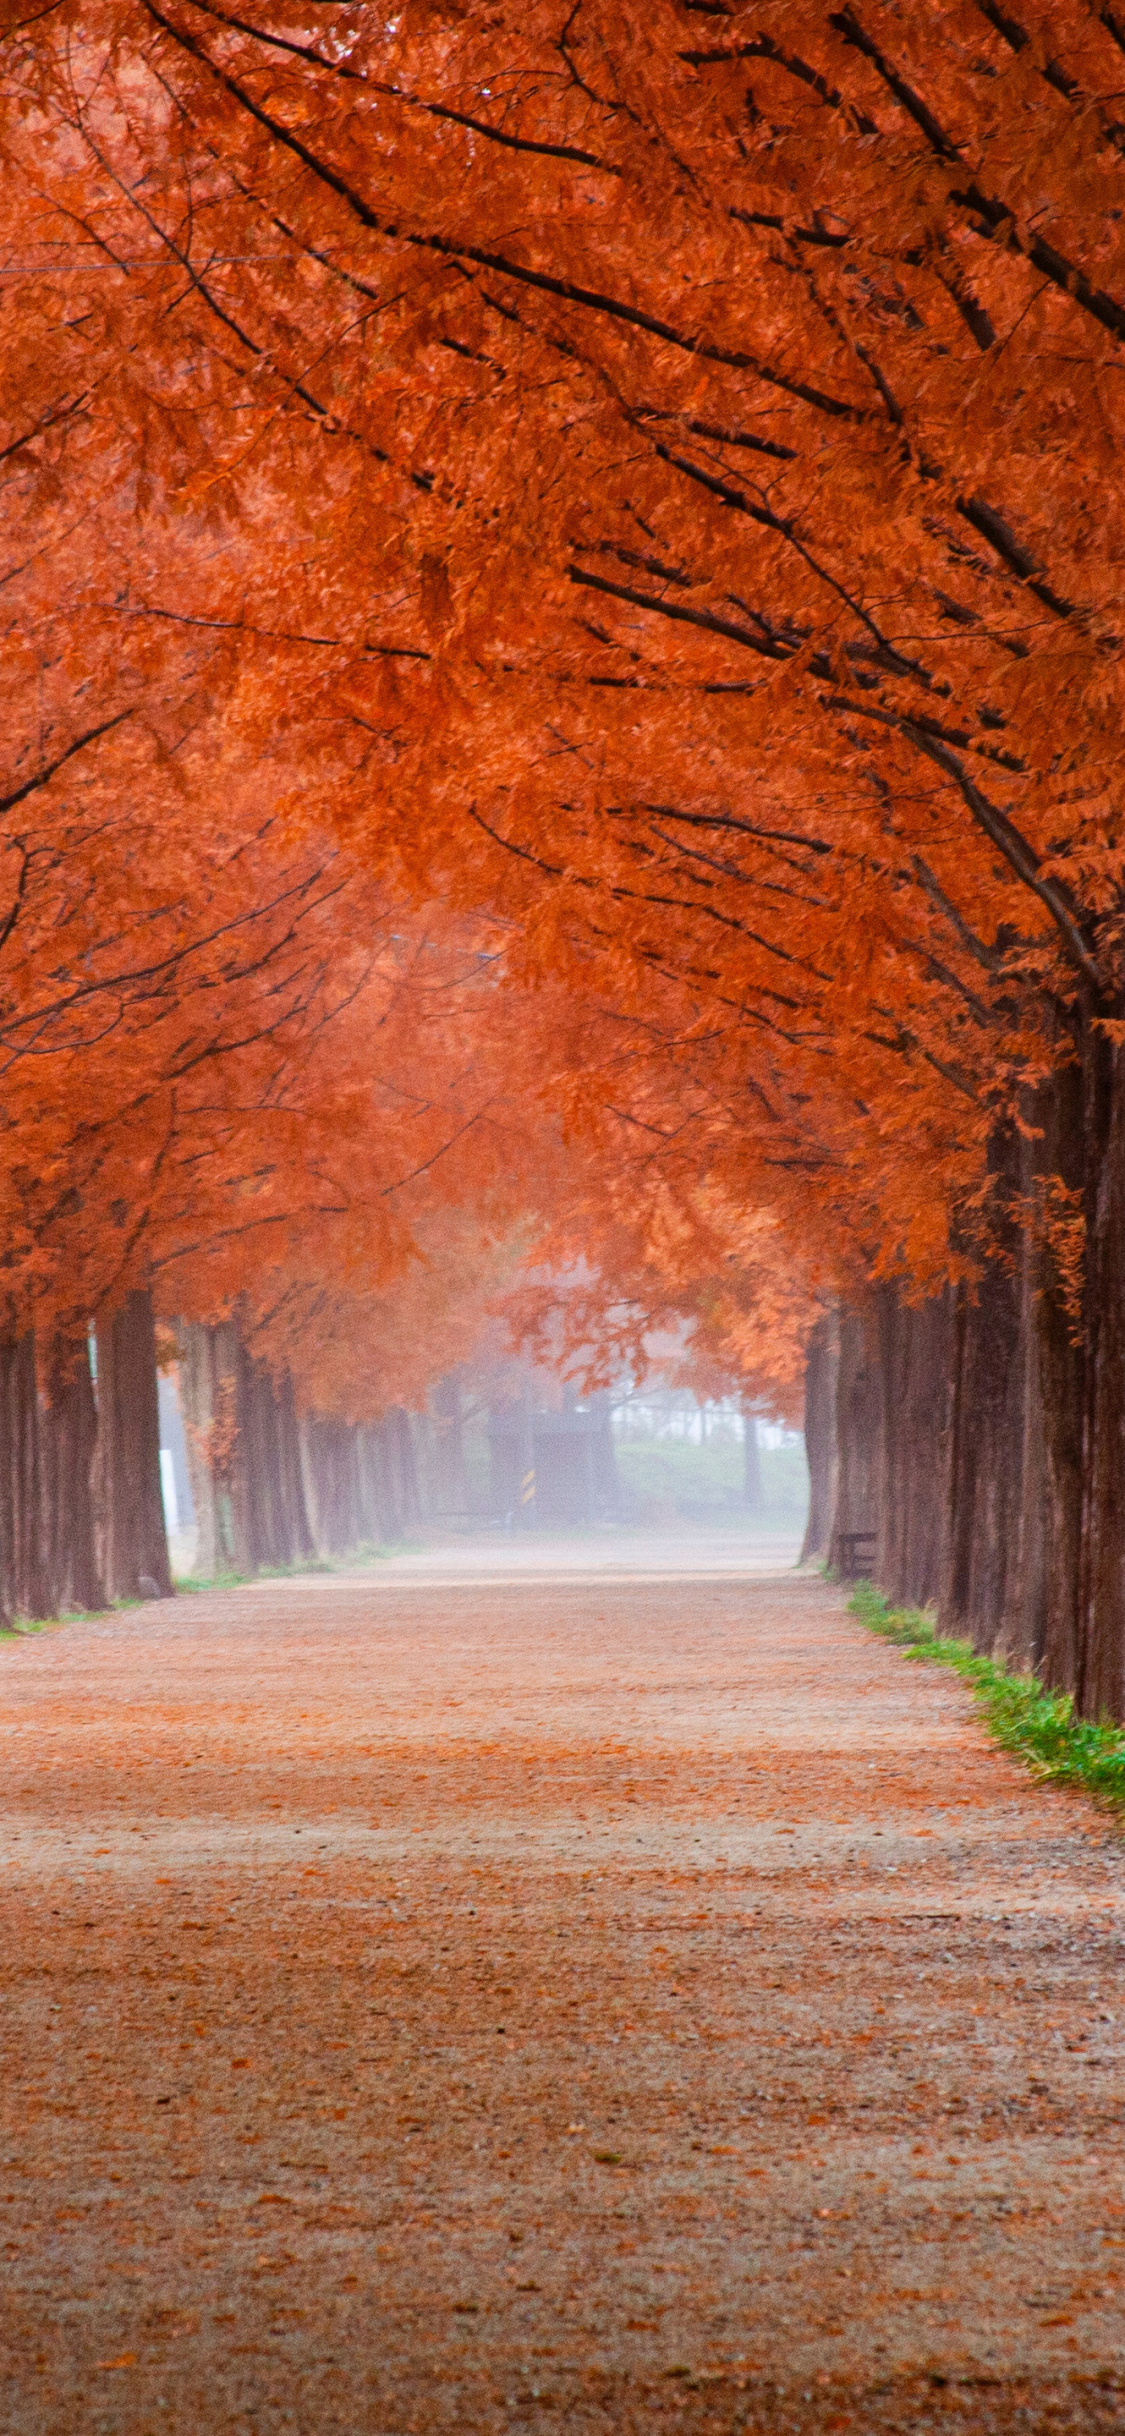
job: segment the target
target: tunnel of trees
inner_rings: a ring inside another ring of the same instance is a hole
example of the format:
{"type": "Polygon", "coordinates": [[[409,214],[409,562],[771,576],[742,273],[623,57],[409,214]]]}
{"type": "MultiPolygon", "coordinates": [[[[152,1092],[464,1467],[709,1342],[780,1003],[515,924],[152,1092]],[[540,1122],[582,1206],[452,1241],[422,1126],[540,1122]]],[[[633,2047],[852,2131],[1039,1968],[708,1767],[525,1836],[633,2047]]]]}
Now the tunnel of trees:
{"type": "Polygon", "coordinates": [[[641,1362],[653,1330],[675,1328],[699,1388],[805,1418],[813,1490],[805,1553],[859,1571],[1073,1694],[1082,1714],[1125,1717],[1125,1001],[1123,997],[1119,434],[1125,321],[1120,112],[1125,23],[1088,0],[945,0],[908,12],[886,0],[499,0],[487,9],[408,1],[388,20],[353,0],[65,0],[5,17],[2,187],[5,629],[0,1024],[4,1101],[0,1546],[8,1611],[29,1614],[170,1585],[154,1458],[156,1362],[178,1360],[202,1545],[215,1569],[294,1561],[409,1522],[416,1498],[403,1424],[493,1330],[571,1356],[593,1389],[641,1362]]]}

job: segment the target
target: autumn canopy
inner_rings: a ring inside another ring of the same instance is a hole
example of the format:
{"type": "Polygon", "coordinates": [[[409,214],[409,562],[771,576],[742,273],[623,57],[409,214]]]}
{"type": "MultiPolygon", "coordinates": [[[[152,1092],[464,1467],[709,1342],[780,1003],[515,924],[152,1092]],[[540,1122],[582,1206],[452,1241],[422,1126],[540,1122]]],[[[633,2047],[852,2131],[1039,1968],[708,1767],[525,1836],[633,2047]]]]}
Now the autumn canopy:
{"type": "MultiPolygon", "coordinates": [[[[677,1315],[704,1376],[782,1401],[807,1354],[815,1546],[867,1535],[880,1581],[1073,1690],[1085,1712],[1125,1714],[1125,1061],[1120,784],[1125,296],[1125,18],[1092,1],[506,0],[406,0],[392,18],[353,0],[69,0],[6,15],[0,249],[4,306],[4,1162],[8,1599],[28,1521],[28,1332],[38,1343],[41,1466],[66,1426],[93,1440],[81,1349],[92,1316],[108,1347],[142,1305],[191,1332],[222,1444],[224,1328],[277,1420],[278,1383],[327,1430],[375,1420],[452,1366],[524,1256],[523,1323],[534,1335],[536,1278],[567,1276],[570,1341],[623,1360],[649,1324],[677,1315]]],[[[98,1389],[102,1469],[113,1396],[98,1389]]]]}

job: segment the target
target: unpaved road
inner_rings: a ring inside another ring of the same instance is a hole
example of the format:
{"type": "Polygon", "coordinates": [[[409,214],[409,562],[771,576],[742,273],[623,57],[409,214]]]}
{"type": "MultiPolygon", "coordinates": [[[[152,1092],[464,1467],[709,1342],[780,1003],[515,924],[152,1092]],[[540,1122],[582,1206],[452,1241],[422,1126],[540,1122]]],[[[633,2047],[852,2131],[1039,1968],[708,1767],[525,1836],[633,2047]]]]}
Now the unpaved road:
{"type": "Polygon", "coordinates": [[[864,1635],[821,1582],[662,1562],[551,1579],[552,1554],[492,1582],[478,1553],[360,1575],[270,1583],[89,1622],[0,1648],[0,1740],[7,1829],[1,1874],[3,2326],[0,2426],[7,2436],[403,2435],[474,2431],[1125,2429],[1121,1838],[1080,1802],[1040,1789],[987,1743],[961,1687],[864,1635]]]}

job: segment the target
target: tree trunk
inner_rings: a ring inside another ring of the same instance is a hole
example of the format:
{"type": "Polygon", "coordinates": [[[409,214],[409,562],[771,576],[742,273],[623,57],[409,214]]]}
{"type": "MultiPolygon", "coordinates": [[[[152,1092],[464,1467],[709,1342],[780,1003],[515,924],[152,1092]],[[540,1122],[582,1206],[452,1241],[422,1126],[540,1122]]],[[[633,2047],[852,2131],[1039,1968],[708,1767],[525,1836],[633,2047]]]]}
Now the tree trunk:
{"type": "Polygon", "coordinates": [[[343,1556],[355,1548],[363,1535],[359,1429],[334,1417],[308,1415],[301,1425],[304,1476],[316,1547],[323,1556],[343,1556]]]}
{"type": "Polygon", "coordinates": [[[397,1490],[397,1477],[389,1438],[388,1417],[384,1415],[366,1434],[369,1453],[378,1535],[381,1541],[390,1544],[402,1537],[402,1516],[397,1490]]]}
{"type": "Polygon", "coordinates": [[[884,1402],[875,1308],[871,1301],[858,1310],[843,1310],[839,1322],[839,1350],[836,1391],[836,1435],[838,1455],[836,1502],[830,1545],[831,1562],[843,1580],[854,1580],[874,1573],[884,1497],[884,1402]]]}
{"type": "Polygon", "coordinates": [[[41,1414],[45,1549],[53,1610],[95,1610],[107,1604],[97,1560],[93,1471],[97,1436],[97,1412],[87,1336],[55,1332],[48,1345],[45,1366],[45,1403],[41,1414]]]}
{"type": "Polygon", "coordinates": [[[393,1407],[388,1419],[393,1423],[400,1484],[401,1512],[405,1529],[417,1528],[421,1520],[421,1504],[413,1433],[409,1416],[403,1407],[393,1407]]]}
{"type": "Polygon", "coordinates": [[[1047,1198],[1033,1232],[1015,1236],[1009,1261],[992,1263],[975,1297],[961,1294],[957,1328],[950,1575],[945,1621],[969,1629],[979,1647],[997,1647],[1041,1668],[1050,1687],[1073,1693],[1081,1716],[1125,1718],[1125,1050],[1099,1030],[1093,1008],[1072,1019],[1070,1055],[1036,1094],[1022,1141],[1007,1150],[1014,1195],[1026,1204],[1036,1190],[1047,1198]]]}
{"type": "Polygon", "coordinates": [[[306,1498],[300,1451],[300,1434],[292,1374],[285,1369],[276,1384],[276,1402],[280,1491],[286,1517],[286,1533],[289,1550],[288,1561],[297,1564],[315,1554],[315,1546],[306,1498]]]}
{"type": "Polygon", "coordinates": [[[799,1564],[827,1558],[831,1542],[837,1494],[838,1461],[836,1404],[839,1355],[839,1332],[836,1312],[829,1312],[816,1322],[811,1334],[806,1359],[804,1434],[810,1484],[809,1510],[799,1564]]]}
{"type": "Polygon", "coordinates": [[[100,1528],[100,1568],[109,1597],[170,1596],[172,1589],[161,1491],[155,1333],[151,1294],[137,1290],[97,1331],[97,1500],[100,1528]]]}
{"type": "Polygon", "coordinates": [[[878,1288],[874,1300],[882,1379],[881,1399],[884,1437],[881,1508],[874,1574],[884,1592],[896,1602],[923,1607],[939,1600],[946,1576],[949,1515],[951,1394],[955,1304],[950,1292],[916,1307],[905,1305],[892,1287],[878,1288]]]}
{"type": "Polygon", "coordinates": [[[407,1527],[405,1500],[406,1484],[403,1477],[397,1408],[385,1414],[370,1434],[375,1460],[378,1525],[380,1537],[389,1544],[401,1540],[407,1527]]]}
{"type": "Polygon", "coordinates": [[[188,1458],[197,1529],[195,1572],[205,1580],[232,1570],[250,1570],[244,1498],[232,1496],[232,1479],[237,1445],[239,1346],[231,1323],[180,1322],[177,1329],[188,1458]]]}
{"type": "Polygon", "coordinates": [[[225,1565],[215,1480],[211,1460],[216,1385],[211,1330],[202,1323],[180,1321],[176,1330],[180,1356],[180,1381],[188,1465],[197,1534],[194,1572],[204,1580],[213,1578],[225,1565]]]}
{"type": "MultiPolygon", "coordinates": [[[[1086,1382],[1085,1312],[1075,1309],[1062,1255],[1066,1236],[1055,1239],[1044,1229],[1038,1247],[1034,1312],[1043,1450],[1045,1524],[1042,1674],[1049,1688],[1074,1693],[1081,1673],[1080,1587],[1083,1561],[1084,1461],[1086,1382]]],[[[1085,1149],[1083,1077],[1077,1064],[1056,1075],[1041,1095],[1039,1113],[1043,1131],[1041,1161],[1044,1175],[1058,1177],[1066,1190],[1081,1195],[1085,1149]]]]}
{"type": "Polygon", "coordinates": [[[1082,1547],[1078,1574],[1074,1697],[1080,1714],[1091,1719],[1125,1717],[1125,1049],[1094,1032],[1086,1047],[1084,1129],[1086,1160],[1084,1431],[1082,1547]]]}
{"type": "Polygon", "coordinates": [[[747,1515],[755,1519],[760,1518],[762,1509],[762,1478],[756,1412],[745,1406],[742,1413],[743,1427],[743,1507],[747,1515]]]}
{"type": "Polygon", "coordinates": [[[240,1338],[238,1349],[238,1437],[235,1461],[240,1503],[245,1512],[248,1570],[290,1564],[294,1558],[292,1519],[285,1491],[281,1418],[276,1383],[267,1367],[250,1356],[240,1338]]]}
{"type": "Polygon", "coordinates": [[[999,1638],[1008,1602],[1008,1562],[1018,1527],[1018,1483],[1022,1389],[1017,1298],[1011,1277],[991,1265],[979,1283],[959,1287],[956,1300],[950,1470],[951,1505],[947,1580],[942,1605],[942,1625],[950,1634],[967,1634],[982,1653],[991,1651],[999,1638]]]}
{"type": "Polygon", "coordinates": [[[3,1606],[6,1614],[39,1619],[56,1613],[47,1556],[35,1339],[32,1331],[0,1343],[0,1552],[3,1562],[3,1606]]]}
{"type": "MultiPolygon", "coordinates": [[[[941,1613],[945,1630],[969,1635],[978,1650],[996,1654],[1021,1667],[1030,1667],[1041,1654],[1044,1640],[1045,1566],[1041,1515],[1044,1495],[1044,1449],[1034,1313],[1035,1265],[1025,1227],[1010,1220],[999,1253],[987,1262],[977,1282],[958,1288],[955,1313],[950,1448],[950,1519],[947,1578],[941,1613]]],[[[1012,1135],[998,1138],[992,1156],[1002,1192],[1023,1211],[1034,1183],[1028,1144],[1012,1135]]]]}
{"type": "Polygon", "coordinates": [[[462,1396],[460,1380],[455,1372],[438,1379],[432,1397],[434,1427],[433,1459],[433,1506],[436,1517],[443,1520],[462,1519],[467,1508],[462,1429],[462,1396]]]}
{"type": "Polygon", "coordinates": [[[236,1319],[212,1324],[180,1323],[181,1377],[193,1495],[199,1535],[195,1569],[206,1578],[226,1569],[250,1574],[262,1566],[298,1563],[315,1552],[302,1465],[292,1378],[286,1369],[278,1379],[248,1352],[236,1319]]]}

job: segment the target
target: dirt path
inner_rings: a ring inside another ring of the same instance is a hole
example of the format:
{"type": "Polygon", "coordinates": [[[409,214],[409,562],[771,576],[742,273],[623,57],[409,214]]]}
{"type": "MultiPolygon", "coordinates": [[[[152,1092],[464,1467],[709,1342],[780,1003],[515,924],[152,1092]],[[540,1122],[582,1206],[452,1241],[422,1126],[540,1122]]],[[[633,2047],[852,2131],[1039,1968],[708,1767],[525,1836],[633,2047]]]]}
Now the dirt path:
{"type": "Polygon", "coordinates": [[[819,1581],[724,1578],[457,1581],[426,1559],[426,1577],[277,1582],[68,1628],[0,1650],[0,1755],[8,1821],[2,1860],[2,2427],[8,2436],[406,2435],[448,2431],[1125,2429],[1121,1839],[1075,1801],[1041,1791],[985,1742],[962,1688],[863,1635],[819,1581]]]}

